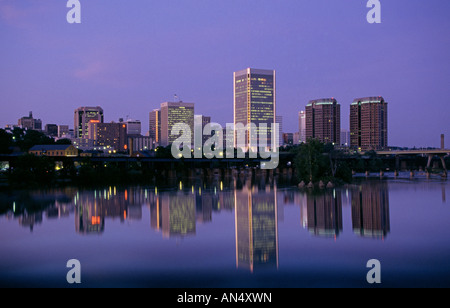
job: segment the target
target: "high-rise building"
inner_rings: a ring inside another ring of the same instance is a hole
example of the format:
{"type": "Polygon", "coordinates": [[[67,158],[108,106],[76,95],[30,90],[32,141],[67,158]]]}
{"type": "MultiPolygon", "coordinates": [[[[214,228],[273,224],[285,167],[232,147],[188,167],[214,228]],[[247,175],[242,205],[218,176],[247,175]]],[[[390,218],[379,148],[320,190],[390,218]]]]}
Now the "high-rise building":
{"type": "Polygon", "coordinates": [[[359,151],[380,150],[388,148],[388,106],[383,97],[379,96],[380,97],[373,97],[359,98],[354,100],[350,107],[350,146],[359,150],[359,151]]]}
{"type": "Polygon", "coordinates": [[[127,128],[125,123],[102,123],[92,120],[88,125],[88,129],[89,133],[88,138],[90,142],[90,146],[104,150],[128,151],[127,128]]]}
{"type": "Polygon", "coordinates": [[[278,136],[279,139],[278,146],[282,146],[284,142],[283,139],[283,117],[279,115],[278,114],[275,118],[275,122],[279,125],[279,132],[278,136]]]}
{"type": "Polygon", "coordinates": [[[53,137],[57,137],[58,135],[58,125],[54,124],[46,124],[45,127],[45,134],[48,136],[53,137]]]}
{"type": "Polygon", "coordinates": [[[202,145],[204,145],[206,141],[210,138],[211,138],[211,135],[206,135],[203,133],[206,125],[211,123],[211,118],[210,116],[196,115],[195,116],[195,121],[194,126],[195,124],[195,123],[199,123],[200,126],[201,124],[202,140],[202,145]]]}
{"type": "Polygon", "coordinates": [[[69,126],[67,125],[58,125],[57,130],[58,128],[58,134],[57,132],[58,138],[59,138],[63,137],[61,136],[69,135],[69,126]]]}
{"type": "Polygon", "coordinates": [[[181,137],[181,133],[178,135],[172,135],[172,130],[176,124],[180,123],[188,125],[191,131],[191,140],[182,140],[185,144],[192,145],[194,142],[194,103],[174,102],[166,102],[161,104],[161,145],[166,146],[170,145],[176,140],[181,137]]]}
{"type": "Polygon", "coordinates": [[[154,109],[156,110],[151,111],[149,117],[149,137],[152,138],[155,147],[159,145],[161,141],[161,111],[158,109],[154,109]]]}
{"type": "Polygon", "coordinates": [[[350,145],[350,131],[346,130],[341,130],[341,133],[340,142],[342,146],[349,147],[350,145]]]}
{"type": "Polygon", "coordinates": [[[74,115],[74,138],[79,139],[79,144],[83,147],[89,138],[89,124],[91,121],[95,121],[98,123],[103,123],[104,119],[103,108],[96,106],[98,107],[81,107],[75,110],[74,115]]]}
{"type": "Polygon", "coordinates": [[[325,143],[332,143],[340,146],[340,106],[334,98],[330,99],[322,99],[310,101],[305,110],[306,116],[306,139],[313,138],[325,143]]]}
{"type": "Polygon", "coordinates": [[[292,133],[283,133],[283,139],[282,137],[283,143],[283,145],[293,145],[294,143],[294,134],[292,133]]]}
{"type": "Polygon", "coordinates": [[[306,142],[306,114],[304,110],[300,111],[298,115],[299,125],[299,143],[303,143],[306,142]]]}
{"type": "MultiPolygon", "coordinates": [[[[127,134],[130,135],[141,135],[141,121],[128,119],[125,123],[127,126],[127,134]]],[[[120,121],[118,122],[122,122],[124,121],[120,121]]]]}
{"type": "Polygon", "coordinates": [[[39,119],[34,119],[33,116],[32,112],[29,112],[29,116],[27,118],[26,116],[19,119],[18,122],[18,126],[23,129],[38,130],[42,130],[42,121],[39,119]]]}
{"type": "Polygon", "coordinates": [[[128,135],[128,147],[130,154],[133,154],[137,152],[149,150],[153,148],[153,142],[152,138],[148,136],[136,135],[128,135]]]}
{"type": "MultiPolygon", "coordinates": [[[[240,71],[234,72],[234,114],[235,136],[237,136],[236,125],[241,124],[247,127],[251,123],[256,125],[256,136],[253,136],[247,132],[245,134],[245,144],[244,149],[248,149],[251,146],[260,146],[259,136],[263,134],[267,134],[267,142],[266,147],[271,147],[272,143],[272,124],[275,124],[276,110],[276,74],[274,70],[267,70],[248,68],[240,71]],[[261,124],[266,124],[266,130],[260,127],[261,124]]],[[[235,138],[235,145],[237,145],[237,140],[235,138]]]]}

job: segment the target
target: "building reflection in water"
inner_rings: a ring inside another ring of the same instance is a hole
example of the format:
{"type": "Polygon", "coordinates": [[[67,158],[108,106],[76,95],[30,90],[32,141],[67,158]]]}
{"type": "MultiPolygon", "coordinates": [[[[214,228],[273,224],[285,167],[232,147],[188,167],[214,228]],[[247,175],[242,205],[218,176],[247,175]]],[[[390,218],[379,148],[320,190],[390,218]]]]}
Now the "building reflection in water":
{"type": "Polygon", "coordinates": [[[352,191],[352,223],[354,233],[363,237],[367,237],[384,239],[390,231],[389,202],[389,196],[388,185],[385,181],[378,183],[365,183],[360,185],[352,191]]]}
{"type": "Polygon", "coordinates": [[[142,205],[145,201],[145,196],[140,188],[131,188],[119,191],[114,186],[107,189],[82,192],[77,193],[74,199],[75,207],[75,229],[77,233],[86,235],[89,234],[103,234],[105,226],[105,218],[113,219],[119,219],[121,223],[127,220],[138,220],[142,219],[142,205]]]}
{"type": "Polygon", "coordinates": [[[319,194],[309,193],[306,196],[306,215],[303,208],[301,212],[302,216],[302,225],[306,225],[310,233],[318,236],[336,238],[342,231],[342,203],[341,192],[338,190],[327,191],[319,194]],[[304,220],[306,216],[306,221],[304,220]]]}
{"type": "Polygon", "coordinates": [[[151,218],[151,227],[156,230],[162,232],[163,237],[184,237],[190,235],[195,235],[196,231],[196,200],[195,195],[190,192],[179,191],[177,192],[165,192],[161,194],[156,192],[152,197],[150,204],[151,218]]]}
{"type": "Polygon", "coordinates": [[[236,245],[236,264],[237,268],[249,269],[252,273],[255,269],[265,267],[278,268],[278,235],[277,214],[276,187],[272,188],[265,186],[263,191],[262,187],[249,187],[252,185],[244,185],[241,190],[235,190],[235,223],[236,245]]]}
{"type": "Polygon", "coordinates": [[[220,181],[207,184],[200,181],[185,187],[183,183],[179,183],[179,191],[167,191],[159,192],[157,187],[149,196],[150,212],[150,224],[152,229],[162,233],[163,237],[184,237],[196,234],[196,223],[208,223],[212,222],[213,212],[224,210],[232,211],[234,204],[234,198],[233,193],[229,190],[224,190],[224,183],[220,181]]]}

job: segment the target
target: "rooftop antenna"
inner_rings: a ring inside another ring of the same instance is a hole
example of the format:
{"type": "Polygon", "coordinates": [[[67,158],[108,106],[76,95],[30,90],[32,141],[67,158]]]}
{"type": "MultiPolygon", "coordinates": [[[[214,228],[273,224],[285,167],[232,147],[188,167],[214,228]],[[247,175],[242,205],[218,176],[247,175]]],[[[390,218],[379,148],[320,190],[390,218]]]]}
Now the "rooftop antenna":
{"type": "Polygon", "coordinates": [[[174,102],[181,102],[181,101],[176,93],[175,95],[174,93],[174,102]]]}

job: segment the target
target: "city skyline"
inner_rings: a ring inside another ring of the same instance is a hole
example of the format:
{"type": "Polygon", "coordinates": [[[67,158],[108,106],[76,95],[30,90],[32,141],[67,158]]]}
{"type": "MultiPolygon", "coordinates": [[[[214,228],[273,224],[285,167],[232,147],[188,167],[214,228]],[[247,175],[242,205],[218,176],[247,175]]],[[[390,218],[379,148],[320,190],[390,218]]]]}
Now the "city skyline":
{"type": "Polygon", "coordinates": [[[2,38],[9,42],[0,52],[2,69],[0,88],[3,109],[0,115],[0,127],[13,123],[30,111],[46,124],[72,124],[70,111],[80,106],[102,106],[105,110],[105,123],[128,116],[141,121],[144,128],[148,126],[147,114],[177,93],[182,101],[195,101],[200,114],[206,114],[219,124],[232,123],[232,73],[244,67],[255,67],[277,70],[277,115],[283,116],[285,132],[297,132],[296,114],[314,97],[335,97],[342,107],[341,129],[349,129],[348,107],[355,97],[383,95],[390,103],[389,125],[389,146],[439,146],[439,134],[450,135],[445,100],[450,91],[446,85],[450,71],[447,59],[450,41],[436,30],[449,28],[445,14],[450,4],[436,1],[424,3],[407,1],[383,2],[383,19],[381,24],[368,24],[365,18],[367,11],[364,3],[287,1],[281,4],[270,1],[247,1],[236,6],[236,1],[217,1],[213,4],[192,0],[174,6],[160,1],[149,3],[138,1],[133,4],[117,1],[105,7],[97,1],[83,3],[83,19],[80,25],[69,25],[65,20],[66,6],[55,0],[42,3],[5,1],[0,4],[0,24],[2,28],[2,38]],[[172,16],[174,21],[168,25],[165,21],[172,16]],[[249,29],[244,34],[238,31],[242,28],[249,29]],[[426,108],[426,104],[433,104],[434,108],[426,108]],[[265,29],[266,22],[272,26],[265,29]]]}

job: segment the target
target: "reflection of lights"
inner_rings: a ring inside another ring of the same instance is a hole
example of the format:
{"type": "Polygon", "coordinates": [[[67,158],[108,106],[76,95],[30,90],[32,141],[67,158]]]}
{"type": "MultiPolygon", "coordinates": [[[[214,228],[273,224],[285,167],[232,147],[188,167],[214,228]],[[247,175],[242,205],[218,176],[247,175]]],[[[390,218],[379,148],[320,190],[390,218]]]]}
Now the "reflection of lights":
{"type": "Polygon", "coordinates": [[[199,193],[200,197],[202,193],[202,190],[200,186],[199,188],[199,193]]]}
{"type": "Polygon", "coordinates": [[[194,193],[194,186],[192,184],[192,189],[191,190],[193,195],[194,193]]]}
{"type": "Polygon", "coordinates": [[[100,216],[92,216],[91,220],[91,224],[94,225],[99,225],[100,223],[100,216]]]}
{"type": "Polygon", "coordinates": [[[128,192],[129,191],[125,190],[125,201],[129,200],[128,199],[128,192]]]}
{"type": "Polygon", "coordinates": [[[220,190],[223,191],[223,183],[221,180],[220,185],[220,190]]]}
{"type": "Polygon", "coordinates": [[[127,216],[125,209],[123,214],[124,220],[126,220],[127,216]]]}
{"type": "Polygon", "coordinates": [[[17,203],[13,202],[13,210],[14,214],[16,210],[16,204],[17,203]]]}
{"type": "Polygon", "coordinates": [[[179,185],[179,189],[182,190],[183,188],[182,182],[180,181],[179,185]]]}
{"type": "Polygon", "coordinates": [[[158,195],[158,190],[156,186],[155,189],[155,195],[158,195]]]}

